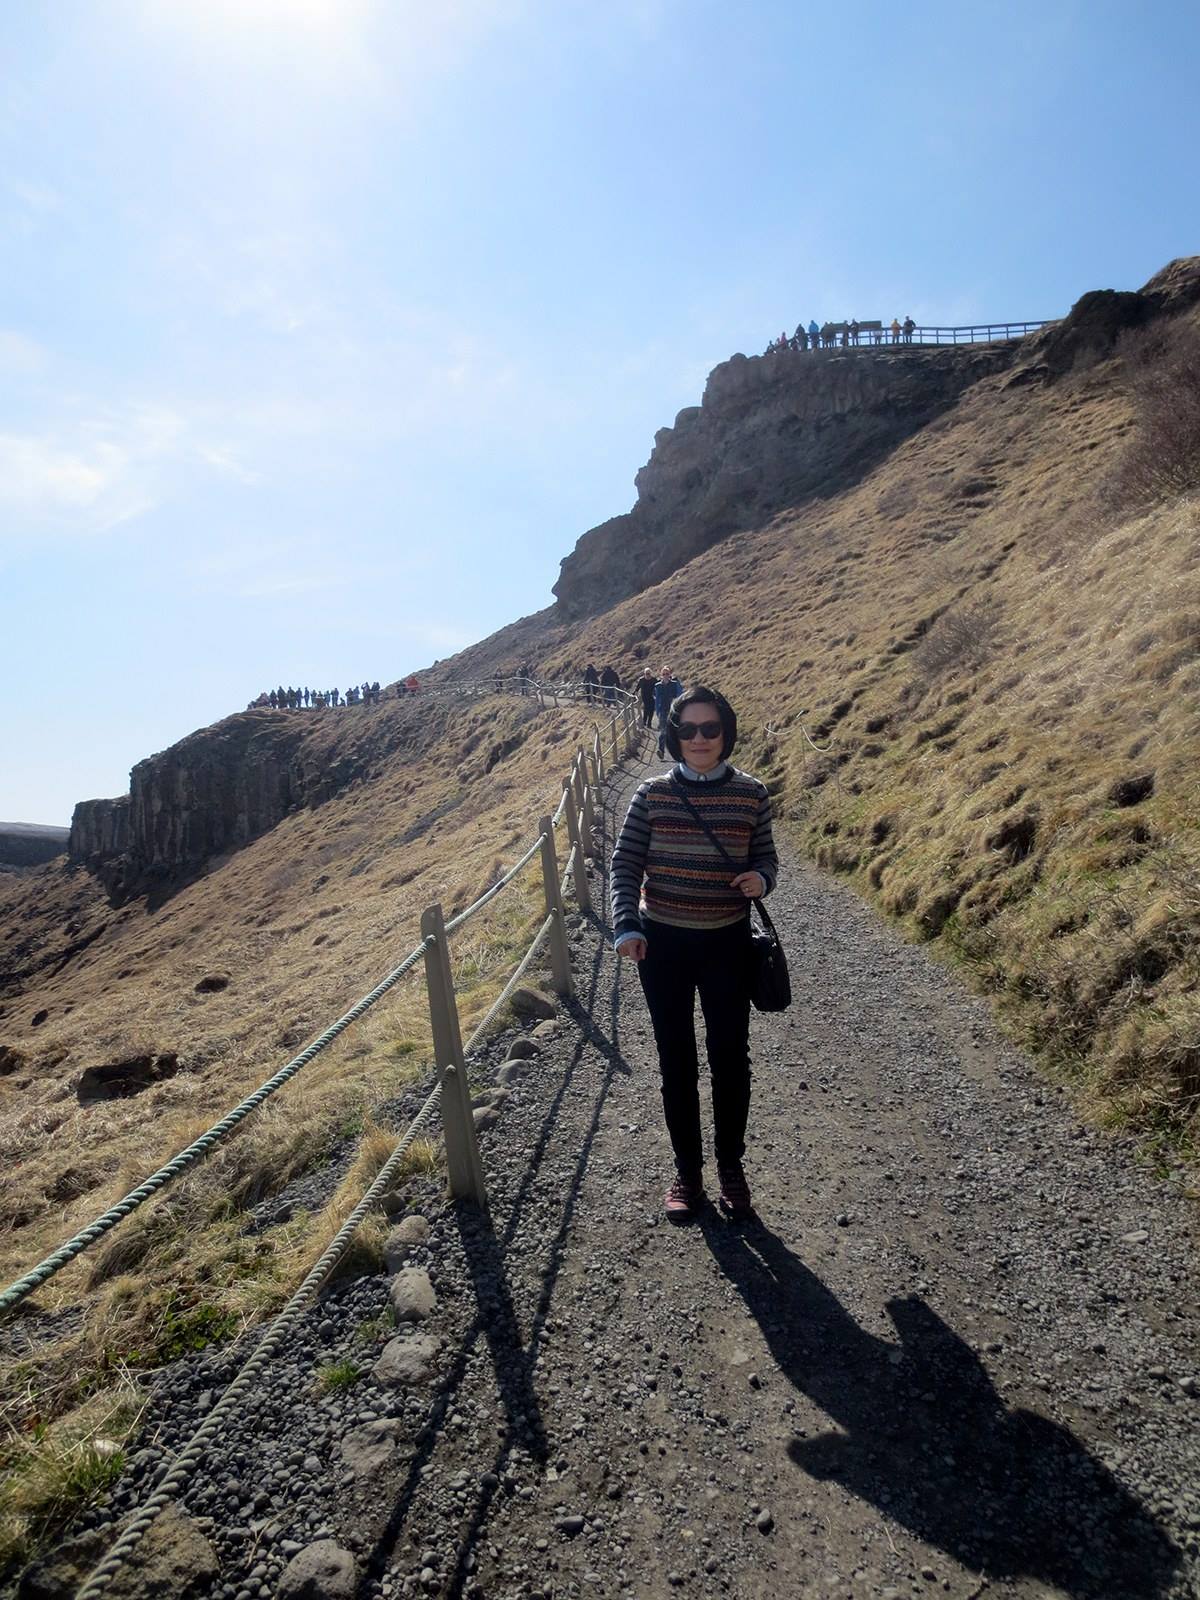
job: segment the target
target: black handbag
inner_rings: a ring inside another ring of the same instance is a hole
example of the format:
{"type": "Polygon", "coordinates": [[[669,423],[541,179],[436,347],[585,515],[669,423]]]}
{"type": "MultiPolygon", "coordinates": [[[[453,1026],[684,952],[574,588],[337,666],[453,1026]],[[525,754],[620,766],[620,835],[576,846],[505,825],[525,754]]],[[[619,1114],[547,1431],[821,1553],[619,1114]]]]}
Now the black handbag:
{"type": "MultiPolygon", "coordinates": [[[[751,901],[761,920],[762,928],[752,928],[749,989],[751,1002],[762,1013],[786,1010],[793,1000],[785,953],[770,916],[759,897],[751,901]]],[[[736,872],[740,870],[690,799],[677,779],[673,779],[673,787],[724,860],[736,872]]]]}

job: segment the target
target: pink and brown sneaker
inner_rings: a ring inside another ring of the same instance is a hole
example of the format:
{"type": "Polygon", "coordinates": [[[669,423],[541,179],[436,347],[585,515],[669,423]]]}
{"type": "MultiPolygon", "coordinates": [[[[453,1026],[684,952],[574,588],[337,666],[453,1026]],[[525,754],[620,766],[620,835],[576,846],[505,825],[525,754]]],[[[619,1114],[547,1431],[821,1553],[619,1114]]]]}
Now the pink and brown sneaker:
{"type": "Polygon", "coordinates": [[[706,1198],[702,1181],[699,1177],[690,1179],[678,1173],[664,1196],[664,1210],[669,1221],[680,1222],[690,1220],[706,1198]]]}
{"type": "Polygon", "coordinates": [[[754,1213],[750,1190],[741,1163],[719,1166],[720,1192],[720,1205],[731,1217],[737,1219],[749,1217],[754,1213]]]}

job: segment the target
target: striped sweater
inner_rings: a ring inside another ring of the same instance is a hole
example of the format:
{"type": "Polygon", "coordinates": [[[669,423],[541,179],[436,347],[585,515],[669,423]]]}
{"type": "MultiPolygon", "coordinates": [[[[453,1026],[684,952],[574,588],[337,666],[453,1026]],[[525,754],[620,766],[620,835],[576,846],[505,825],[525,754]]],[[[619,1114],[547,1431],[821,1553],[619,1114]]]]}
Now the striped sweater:
{"type": "Polygon", "coordinates": [[[671,773],[643,783],[634,794],[612,857],[611,899],[614,940],[643,931],[641,917],[683,928],[709,930],[733,925],[747,915],[749,901],[739,890],[729,888],[730,879],[739,871],[756,870],[762,874],[768,894],[774,886],[779,868],[772,835],[770,799],[762,782],[731,766],[707,781],[688,780],[679,764],[671,773]],[[678,793],[674,783],[682,783],[689,798],[736,864],[732,869],[721,857],[678,793]]]}

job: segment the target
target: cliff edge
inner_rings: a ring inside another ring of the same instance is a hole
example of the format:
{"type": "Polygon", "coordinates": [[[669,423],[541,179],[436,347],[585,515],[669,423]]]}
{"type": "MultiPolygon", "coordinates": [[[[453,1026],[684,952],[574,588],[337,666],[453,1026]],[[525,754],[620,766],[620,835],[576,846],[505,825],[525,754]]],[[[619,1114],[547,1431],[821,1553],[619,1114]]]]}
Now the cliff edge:
{"type": "Polygon", "coordinates": [[[904,439],[924,427],[976,381],[1008,367],[1015,360],[1016,344],[776,353],[755,358],[736,354],[710,372],[701,405],[680,411],[673,426],[658,431],[649,461],[636,475],[637,501],[631,510],[585,532],[562,564],[555,594],[560,612],[572,619],[592,615],[664,579],[694,557],[737,531],[764,525],[777,511],[845,488],[864,475],[904,439]]]}

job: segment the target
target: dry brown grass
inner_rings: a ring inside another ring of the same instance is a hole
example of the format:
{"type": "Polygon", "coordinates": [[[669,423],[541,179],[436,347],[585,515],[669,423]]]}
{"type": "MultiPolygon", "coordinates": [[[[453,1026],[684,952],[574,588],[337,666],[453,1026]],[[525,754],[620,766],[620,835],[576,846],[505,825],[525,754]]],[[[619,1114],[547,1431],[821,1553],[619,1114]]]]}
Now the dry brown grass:
{"type": "Polygon", "coordinates": [[[1120,501],[1134,510],[1200,490],[1200,327],[1156,326],[1123,336],[1120,347],[1127,370],[1135,407],[1136,431],[1113,476],[1113,488],[1120,501]]]}
{"type": "MultiPolygon", "coordinates": [[[[1006,377],[985,379],[849,492],[778,516],[766,529],[729,538],[656,587],[567,634],[549,617],[527,623],[521,644],[546,664],[591,656],[623,662],[622,640],[728,692],[740,711],[742,763],[767,780],[783,818],[818,861],[844,874],[992,993],[1012,1028],[1078,1082],[1081,1102],[1156,1141],[1195,1146],[1194,1045],[1200,1034],[1200,983],[1194,942],[1176,931],[1161,952],[1145,921],[1171,873],[1184,882],[1200,862],[1200,589],[1196,503],[1176,497],[1138,514],[1120,508],[1111,484],[1147,404],[1121,353],[1044,387],[1006,388],[1006,377]],[[1150,774],[1153,791],[1131,804],[1113,794],[1150,774]],[[1123,934],[1110,895],[1128,902],[1129,930],[1123,934]],[[814,752],[801,729],[833,749],[814,752]],[[1097,963],[1097,948],[1126,951],[1097,963]]],[[[1195,332],[1175,324],[1181,352],[1195,332]]],[[[490,642],[465,655],[486,662],[490,642]]]]}
{"type": "MultiPolygon", "coordinates": [[[[148,916],[141,906],[113,913],[68,986],[54,973],[20,998],[21,1011],[51,1010],[43,1031],[17,1034],[30,1069],[0,1081],[0,1097],[19,1110],[3,1126],[0,1267],[6,1282],[193,1138],[370,986],[417,941],[420,905],[438,899],[448,916],[474,899],[533,837],[537,815],[554,808],[571,754],[592,724],[581,710],[531,712],[498,699],[473,705],[421,769],[389,772],[370,795],[353,792],[307,816],[293,817],[148,916]],[[99,1056],[168,1047],[178,1052],[184,1070],[133,1099],[81,1107],[71,1091],[80,1071],[99,1056]],[[521,742],[484,784],[471,762],[485,759],[498,729],[521,742]],[[197,998],[194,984],[216,968],[234,975],[229,988],[197,998]],[[449,792],[463,797],[440,821],[412,832],[449,792]]],[[[37,1292],[36,1306],[50,1314],[84,1301],[83,1323],[0,1358],[0,1458],[21,1496],[0,1501],[11,1551],[40,1536],[65,1511],[64,1497],[37,1511],[37,1486],[54,1480],[59,1422],[108,1395],[115,1375],[136,1374],[215,1339],[226,1339],[280,1306],[335,1234],[394,1146],[395,1135],[371,1123],[371,1109],[430,1071],[432,1048],[420,966],[395,990],[245,1122],[218,1151],[37,1292]],[[348,1138],[358,1139],[357,1156],[326,1209],[256,1233],[245,1232],[244,1212],[326,1157],[348,1138]]],[[[451,950],[464,1036],[489,1007],[541,919],[541,866],[536,862],[452,939],[451,950]]],[[[64,911],[77,922],[95,910],[82,875],[50,871],[36,912],[50,928],[64,911]]],[[[360,1229],[343,1272],[377,1269],[385,1224],[373,1217],[360,1229]]],[[[426,1138],[410,1149],[400,1178],[439,1170],[440,1147],[426,1138]]]]}

